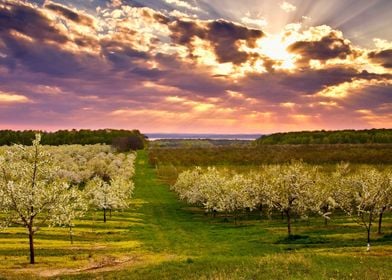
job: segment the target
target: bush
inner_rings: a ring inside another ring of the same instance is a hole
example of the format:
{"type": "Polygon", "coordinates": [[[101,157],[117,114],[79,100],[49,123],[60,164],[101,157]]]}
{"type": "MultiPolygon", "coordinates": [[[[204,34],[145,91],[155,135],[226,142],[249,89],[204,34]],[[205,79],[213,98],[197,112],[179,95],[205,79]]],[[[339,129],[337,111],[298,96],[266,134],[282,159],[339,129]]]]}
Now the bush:
{"type": "Polygon", "coordinates": [[[121,152],[125,152],[131,150],[137,150],[144,149],[144,140],[140,137],[136,135],[130,135],[132,136],[120,137],[114,138],[112,141],[112,147],[114,147],[117,151],[121,152]]]}

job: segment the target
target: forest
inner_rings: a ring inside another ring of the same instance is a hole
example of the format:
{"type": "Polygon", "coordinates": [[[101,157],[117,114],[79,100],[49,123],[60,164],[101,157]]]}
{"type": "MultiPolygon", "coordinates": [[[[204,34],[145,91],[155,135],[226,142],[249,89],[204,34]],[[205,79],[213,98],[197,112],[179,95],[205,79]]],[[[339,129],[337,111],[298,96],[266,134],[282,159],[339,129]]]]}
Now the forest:
{"type": "Polygon", "coordinates": [[[147,139],[139,130],[131,130],[101,129],[97,130],[83,129],[79,130],[73,129],[71,130],[60,130],[53,132],[30,130],[19,131],[7,130],[0,130],[0,146],[5,145],[19,144],[26,145],[31,145],[32,141],[35,137],[36,133],[40,133],[41,137],[41,144],[46,145],[66,145],[79,144],[83,145],[102,144],[113,145],[121,149],[133,149],[131,150],[143,149],[147,139]]]}
{"type": "Polygon", "coordinates": [[[369,130],[345,130],[327,131],[323,130],[317,131],[304,131],[298,132],[276,133],[269,135],[263,136],[256,140],[258,145],[285,144],[359,144],[382,143],[392,143],[392,129],[371,129],[369,130]]]}

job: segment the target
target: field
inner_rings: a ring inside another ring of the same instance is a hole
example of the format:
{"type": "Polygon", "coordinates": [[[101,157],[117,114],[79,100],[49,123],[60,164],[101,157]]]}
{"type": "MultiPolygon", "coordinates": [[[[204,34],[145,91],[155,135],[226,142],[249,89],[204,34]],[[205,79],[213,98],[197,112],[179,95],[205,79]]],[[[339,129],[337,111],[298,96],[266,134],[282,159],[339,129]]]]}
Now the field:
{"type": "Polygon", "coordinates": [[[197,142],[189,147],[183,145],[183,143],[176,146],[169,146],[161,147],[151,146],[149,154],[149,159],[151,164],[158,165],[192,166],[196,165],[203,166],[216,165],[239,166],[258,166],[264,164],[271,164],[288,162],[293,159],[300,160],[313,164],[335,164],[342,161],[359,164],[392,164],[392,144],[364,144],[360,145],[350,144],[342,144],[326,145],[322,144],[312,145],[265,145],[257,147],[250,143],[247,145],[215,145],[207,147],[197,146],[197,142]]]}
{"type": "Polygon", "coordinates": [[[203,210],[186,204],[178,200],[175,194],[170,192],[167,183],[156,178],[155,169],[148,163],[146,151],[139,151],[136,159],[135,190],[131,206],[125,211],[115,212],[105,225],[101,220],[101,212],[90,213],[83,219],[76,221],[74,243],[70,244],[67,228],[42,229],[36,236],[37,264],[28,265],[28,244],[25,232],[20,228],[8,229],[1,233],[0,260],[0,278],[13,279],[52,277],[60,279],[172,279],[174,276],[179,279],[389,279],[392,274],[392,218],[389,212],[384,221],[384,234],[379,236],[373,231],[373,246],[371,252],[366,252],[365,232],[359,229],[358,225],[342,215],[335,215],[328,226],[324,226],[321,217],[312,217],[306,221],[299,220],[293,223],[295,235],[293,239],[287,240],[285,224],[277,214],[272,220],[253,214],[234,224],[231,217],[219,216],[215,218],[205,215],[203,210]]]}

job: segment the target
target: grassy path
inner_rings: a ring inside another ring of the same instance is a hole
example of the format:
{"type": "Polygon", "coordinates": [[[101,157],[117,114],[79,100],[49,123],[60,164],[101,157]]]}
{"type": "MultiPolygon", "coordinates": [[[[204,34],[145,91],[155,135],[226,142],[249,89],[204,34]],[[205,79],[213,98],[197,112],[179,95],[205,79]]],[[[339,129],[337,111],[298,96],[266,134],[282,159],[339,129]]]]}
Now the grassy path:
{"type": "MultiPolygon", "coordinates": [[[[166,184],[157,179],[154,168],[148,165],[146,151],[139,151],[136,162],[135,189],[131,207],[126,211],[113,213],[113,217],[105,224],[101,220],[101,213],[93,214],[76,223],[75,232],[75,244],[70,246],[66,230],[59,228],[42,230],[37,236],[37,264],[33,268],[26,263],[26,237],[22,228],[15,228],[4,234],[0,234],[0,278],[31,279],[33,275],[46,276],[52,276],[57,279],[156,279],[391,279],[392,271],[392,246],[391,235],[377,238],[371,253],[365,253],[365,234],[355,225],[342,218],[333,220],[329,227],[323,227],[322,219],[312,219],[310,225],[306,222],[298,222],[293,225],[294,233],[307,237],[291,243],[283,242],[287,232],[284,223],[281,219],[244,221],[239,225],[205,216],[202,210],[190,207],[177,199],[166,184]]],[[[391,232],[392,220],[390,216],[385,219],[384,231],[391,232]]]]}
{"type": "Polygon", "coordinates": [[[249,236],[252,231],[257,234],[255,227],[250,226],[243,228],[234,225],[230,223],[224,224],[212,221],[210,218],[206,217],[202,211],[193,209],[178,200],[174,193],[170,192],[167,185],[157,180],[154,170],[146,164],[147,159],[145,153],[139,153],[136,166],[135,187],[134,199],[141,204],[134,209],[143,216],[144,223],[135,229],[138,233],[139,238],[143,240],[144,244],[149,250],[179,255],[185,257],[198,256],[202,256],[206,254],[225,255],[231,251],[236,254],[247,254],[258,255],[257,247],[251,252],[242,252],[243,245],[241,239],[249,236]]]}

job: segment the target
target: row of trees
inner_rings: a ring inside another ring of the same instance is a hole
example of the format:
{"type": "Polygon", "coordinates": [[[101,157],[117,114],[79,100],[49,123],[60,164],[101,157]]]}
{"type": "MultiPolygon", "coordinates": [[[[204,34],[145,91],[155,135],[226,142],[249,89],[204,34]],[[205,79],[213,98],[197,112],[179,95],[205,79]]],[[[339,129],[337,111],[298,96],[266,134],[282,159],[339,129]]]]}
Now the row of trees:
{"type": "Polygon", "coordinates": [[[151,165],[159,165],[172,164],[176,166],[192,166],[196,165],[200,166],[221,165],[255,165],[284,163],[294,159],[314,164],[348,162],[352,163],[377,164],[392,164],[392,144],[367,144],[359,145],[347,144],[325,145],[318,145],[263,145],[256,147],[235,146],[203,148],[199,147],[191,148],[158,148],[154,147],[149,149],[149,160],[151,165]]]}
{"type": "Polygon", "coordinates": [[[74,220],[81,217],[90,209],[101,209],[104,213],[104,219],[106,223],[106,211],[116,209],[122,209],[127,207],[134,187],[131,178],[134,173],[134,164],[135,156],[134,152],[128,155],[112,153],[110,146],[99,145],[89,146],[82,146],[78,145],[54,147],[40,145],[41,137],[38,133],[31,147],[18,145],[0,148],[0,227],[4,228],[14,225],[20,225],[26,228],[29,237],[30,251],[30,263],[35,263],[34,236],[41,226],[64,226],[70,228],[70,237],[72,243],[72,229],[74,225],[74,220]]]}
{"type": "Polygon", "coordinates": [[[261,137],[255,142],[259,145],[280,144],[354,144],[377,143],[392,143],[392,129],[372,129],[368,130],[351,130],[329,131],[322,130],[320,131],[305,131],[297,132],[277,133],[261,137]]]}
{"type": "Polygon", "coordinates": [[[63,145],[78,144],[87,145],[103,143],[102,144],[112,145],[121,151],[143,149],[146,143],[146,135],[141,134],[139,130],[120,130],[110,129],[90,130],[86,129],[78,130],[72,129],[74,130],[60,130],[55,132],[51,132],[28,130],[22,131],[4,130],[0,130],[0,146],[5,145],[19,144],[26,145],[30,145],[35,136],[36,133],[40,133],[42,138],[41,143],[45,145],[63,145]]]}
{"type": "Polygon", "coordinates": [[[300,161],[294,161],[288,164],[263,166],[260,172],[253,172],[246,174],[240,174],[224,170],[219,170],[213,167],[205,169],[198,167],[181,173],[172,188],[181,198],[191,204],[201,205],[209,212],[237,213],[244,210],[260,210],[264,208],[270,211],[277,210],[286,216],[287,222],[287,229],[289,237],[292,233],[291,226],[291,220],[294,215],[306,216],[312,213],[317,213],[323,216],[326,222],[329,218],[333,210],[339,208],[365,228],[368,235],[368,244],[370,244],[370,231],[375,218],[379,217],[379,230],[381,230],[381,221],[383,213],[392,207],[392,170],[380,171],[374,168],[366,167],[351,171],[348,164],[339,164],[333,173],[321,172],[320,167],[308,165],[300,161]]]}
{"type": "Polygon", "coordinates": [[[150,148],[203,148],[226,147],[245,147],[253,145],[253,141],[245,140],[221,139],[159,139],[150,142],[149,145],[150,148]]]}

